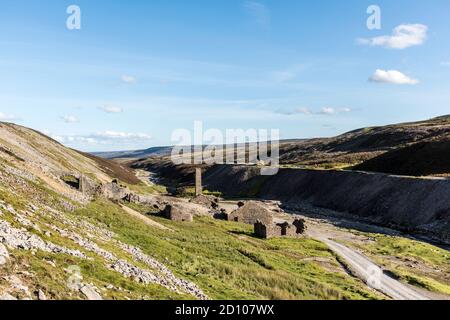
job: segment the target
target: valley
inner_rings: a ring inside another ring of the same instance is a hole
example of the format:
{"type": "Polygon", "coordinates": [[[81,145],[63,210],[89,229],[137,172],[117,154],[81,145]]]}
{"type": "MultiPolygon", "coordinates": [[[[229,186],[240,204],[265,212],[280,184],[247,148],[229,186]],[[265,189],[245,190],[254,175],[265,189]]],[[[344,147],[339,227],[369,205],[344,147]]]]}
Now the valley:
{"type": "MultiPolygon", "coordinates": [[[[333,195],[332,189],[340,189],[329,175],[350,175],[349,179],[339,176],[335,179],[361,188],[366,176],[353,180],[357,172],[310,170],[282,168],[277,176],[269,178],[251,174],[259,167],[217,166],[204,168],[205,193],[223,197],[214,210],[202,204],[192,203],[193,170],[190,166],[173,167],[164,156],[159,155],[144,160],[121,157],[121,161],[113,161],[71,150],[35,131],[15,125],[0,123],[0,298],[53,300],[66,299],[156,300],[161,299],[292,299],[296,300],[397,299],[448,299],[450,295],[450,254],[445,244],[448,225],[445,214],[437,213],[437,224],[416,220],[416,228],[405,228],[406,221],[415,221],[414,213],[405,216],[405,220],[391,221],[387,214],[384,220],[374,220],[380,213],[360,216],[333,205],[336,201],[328,200],[324,193],[338,198],[343,205],[353,204],[341,194],[333,195]],[[214,213],[220,211],[228,214],[248,200],[253,200],[268,210],[276,221],[292,221],[294,216],[304,220],[307,228],[305,233],[294,238],[282,237],[263,239],[256,236],[252,225],[215,218],[214,213]],[[172,221],[160,214],[167,205],[192,213],[192,222],[172,221]],[[381,272],[381,288],[370,283],[367,271],[379,267],[381,272]],[[322,181],[315,190],[315,175],[327,174],[328,186],[322,181]],[[77,181],[66,181],[69,175],[77,181]],[[284,181],[282,187],[276,179],[284,181]],[[421,237],[413,237],[416,231],[421,237]],[[308,194],[298,193],[304,189],[308,194]]],[[[436,193],[447,180],[428,179],[432,182],[417,182],[420,190],[422,183],[433,183],[432,191],[436,193]]],[[[379,195],[375,194],[366,201],[373,203],[379,195]]],[[[355,196],[355,192],[344,189],[344,193],[355,196]]],[[[377,175],[372,176],[379,180],[388,175],[377,175]]],[[[443,201],[438,204],[444,208],[447,202],[443,201]]],[[[390,203],[385,196],[382,203],[390,203]]]]}

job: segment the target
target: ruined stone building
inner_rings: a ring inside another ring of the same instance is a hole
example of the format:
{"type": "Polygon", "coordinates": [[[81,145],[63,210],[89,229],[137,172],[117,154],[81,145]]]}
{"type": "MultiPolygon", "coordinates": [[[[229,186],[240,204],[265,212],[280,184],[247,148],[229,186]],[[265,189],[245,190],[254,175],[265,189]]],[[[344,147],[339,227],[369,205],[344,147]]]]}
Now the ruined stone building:
{"type": "Polygon", "coordinates": [[[192,203],[204,206],[210,209],[218,209],[219,205],[219,199],[216,197],[202,194],[191,199],[190,202],[191,203],[192,203]]]}
{"type": "Polygon", "coordinates": [[[171,204],[166,206],[162,213],[164,217],[170,220],[180,222],[192,222],[193,220],[193,215],[184,211],[182,207],[179,206],[175,204],[171,204]]]}
{"type": "Polygon", "coordinates": [[[114,200],[119,200],[126,199],[130,194],[130,190],[127,188],[120,185],[119,185],[118,181],[114,181],[110,183],[104,184],[101,187],[101,191],[102,195],[109,199],[114,200]]]}
{"type": "Polygon", "coordinates": [[[60,177],[66,184],[82,193],[87,196],[95,196],[99,191],[99,185],[94,181],[86,176],[85,175],[76,173],[77,174],[69,173],[62,173],[60,177]]]}
{"type": "Polygon", "coordinates": [[[304,233],[306,229],[305,225],[305,221],[301,219],[296,219],[292,224],[287,222],[279,223],[265,223],[258,220],[254,225],[254,231],[255,235],[261,238],[268,239],[276,237],[287,237],[294,238],[300,236],[304,233]]]}
{"type": "Polygon", "coordinates": [[[241,206],[237,209],[228,215],[227,220],[249,224],[254,224],[259,221],[270,225],[273,221],[273,217],[271,212],[266,208],[262,205],[256,202],[252,201],[248,201],[241,206]]]}

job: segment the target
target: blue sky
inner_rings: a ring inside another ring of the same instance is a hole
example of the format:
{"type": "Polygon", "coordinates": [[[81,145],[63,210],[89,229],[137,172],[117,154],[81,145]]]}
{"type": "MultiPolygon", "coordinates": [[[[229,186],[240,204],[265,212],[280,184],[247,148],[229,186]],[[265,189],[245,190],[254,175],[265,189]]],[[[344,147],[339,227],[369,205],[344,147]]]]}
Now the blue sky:
{"type": "Polygon", "coordinates": [[[0,12],[0,120],[14,122],[43,131],[70,146],[87,151],[98,151],[141,148],[171,144],[171,133],[178,128],[192,129],[194,120],[202,120],[205,128],[281,129],[281,138],[303,138],[334,135],[361,127],[424,119],[450,113],[450,4],[449,0],[421,1],[333,1],[263,0],[257,1],[235,0],[161,0],[143,1],[99,0],[45,1],[4,0],[0,12]],[[369,30],[366,25],[367,7],[376,3],[381,9],[382,30],[369,30]],[[81,30],[66,29],[67,7],[73,3],[81,8],[81,30]]]}

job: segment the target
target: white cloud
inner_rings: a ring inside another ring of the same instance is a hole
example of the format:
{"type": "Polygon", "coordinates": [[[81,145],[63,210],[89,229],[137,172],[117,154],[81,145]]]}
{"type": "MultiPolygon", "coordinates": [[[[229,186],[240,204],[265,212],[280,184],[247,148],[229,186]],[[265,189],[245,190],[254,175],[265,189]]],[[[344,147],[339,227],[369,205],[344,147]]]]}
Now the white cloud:
{"type": "Polygon", "coordinates": [[[299,114],[308,115],[335,115],[343,113],[348,113],[354,111],[350,108],[342,108],[338,109],[330,107],[325,107],[321,109],[318,111],[313,111],[309,108],[304,107],[291,110],[281,109],[276,111],[276,113],[284,115],[295,115],[299,114]]]}
{"type": "Polygon", "coordinates": [[[137,139],[150,140],[152,137],[150,135],[142,133],[131,133],[112,131],[103,131],[105,132],[98,133],[95,135],[97,138],[106,139],[137,139]]]}
{"type": "Polygon", "coordinates": [[[442,62],[441,65],[443,66],[450,67],[450,61],[444,61],[446,62],[442,62]]]}
{"type": "Polygon", "coordinates": [[[251,15],[255,22],[256,23],[262,27],[269,27],[271,22],[271,16],[270,11],[267,7],[267,6],[261,3],[254,1],[245,1],[244,6],[247,12],[251,15]]]}
{"type": "Polygon", "coordinates": [[[386,83],[403,85],[406,84],[411,85],[415,85],[419,83],[420,82],[416,79],[411,78],[407,76],[399,71],[395,70],[390,70],[384,71],[386,70],[377,69],[373,75],[369,78],[369,81],[380,83],[386,83]]]}
{"type": "Polygon", "coordinates": [[[344,113],[349,113],[353,111],[353,109],[346,107],[337,109],[332,107],[325,107],[315,114],[328,115],[332,115],[344,113]]]}
{"type": "Polygon", "coordinates": [[[372,46],[380,46],[393,49],[403,49],[414,46],[422,45],[426,41],[428,28],[426,25],[418,24],[405,24],[397,26],[393,31],[393,34],[389,36],[382,36],[366,39],[358,39],[359,43],[372,46]]]}
{"type": "Polygon", "coordinates": [[[104,106],[99,107],[99,109],[107,113],[122,113],[123,111],[124,110],[120,107],[112,105],[102,105],[104,106]]]}
{"type": "Polygon", "coordinates": [[[322,108],[320,112],[319,113],[319,114],[330,115],[337,113],[335,112],[337,111],[333,108],[329,107],[325,107],[323,108],[322,108]]]}
{"type": "Polygon", "coordinates": [[[51,138],[61,143],[64,143],[65,142],[65,138],[62,136],[53,135],[52,137],[51,135],[51,138]]]}
{"type": "Polygon", "coordinates": [[[61,119],[66,123],[78,123],[79,121],[80,120],[76,117],[72,115],[65,115],[67,116],[62,116],[61,119]]]}
{"type": "Polygon", "coordinates": [[[134,84],[138,81],[137,80],[134,76],[128,75],[122,75],[121,80],[126,83],[130,84],[134,84]]]}
{"type": "Polygon", "coordinates": [[[12,114],[6,114],[2,112],[0,112],[0,121],[12,121],[19,120],[19,118],[12,114]]]}
{"type": "Polygon", "coordinates": [[[85,135],[68,135],[64,136],[60,135],[55,135],[51,137],[61,143],[65,143],[71,145],[77,144],[100,145],[123,146],[134,145],[147,142],[151,140],[152,136],[148,134],[142,133],[134,133],[114,131],[106,131],[85,135]]]}
{"type": "Polygon", "coordinates": [[[279,109],[275,111],[276,113],[284,115],[291,115],[302,114],[307,115],[312,114],[312,112],[309,108],[305,107],[299,107],[301,108],[291,109],[279,109]]]}

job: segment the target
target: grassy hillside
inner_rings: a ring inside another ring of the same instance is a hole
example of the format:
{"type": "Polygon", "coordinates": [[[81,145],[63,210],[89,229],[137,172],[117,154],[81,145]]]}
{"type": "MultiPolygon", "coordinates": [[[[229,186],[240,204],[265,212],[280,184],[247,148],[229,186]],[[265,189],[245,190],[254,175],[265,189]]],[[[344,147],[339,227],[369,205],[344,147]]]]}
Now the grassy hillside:
{"type": "MultiPolygon", "coordinates": [[[[8,124],[0,124],[0,295],[23,299],[85,299],[100,296],[104,299],[365,299],[381,299],[385,298],[348,273],[337,257],[323,243],[308,238],[260,240],[252,235],[252,226],[216,220],[209,217],[196,217],[192,223],[177,223],[155,216],[150,207],[113,202],[101,197],[91,198],[72,188],[61,180],[61,174],[67,172],[84,174],[99,182],[109,182],[118,175],[126,180],[133,171],[74,151],[30,129],[8,124]],[[145,224],[141,218],[123,209],[122,204],[153,220],[153,224],[145,224]]],[[[127,183],[137,192],[146,194],[163,190],[157,186],[131,185],[127,183]]],[[[444,287],[432,282],[428,288],[437,291],[448,290],[444,287]]],[[[428,252],[429,256],[441,264],[443,260],[439,253],[435,256],[428,252]]],[[[421,275],[411,272],[406,275],[419,280],[421,275]]]]}
{"type": "MultiPolygon", "coordinates": [[[[69,290],[67,282],[71,275],[68,271],[73,265],[80,268],[84,283],[92,283],[105,299],[174,299],[193,298],[188,295],[171,291],[161,285],[138,283],[109,268],[112,262],[105,259],[101,249],[144,269],[149,269],[148,265],[133,259],[115,241],[140,248],[146,254],[167,266],[177,277],[191,281],[200,287],[210,298],[217,299],[374,299],[382,297],[368,289],[362,282],[346,274],[336,259],[324,245],[319,242],[307,239],[275,239],[268,241],[253,238],[250,226],[218,221],[208,218],[198,218],[191,224],[176,223],[156,217],[151,218],[175,231],[163,231],[146,225],[129,215],[116,204],[103,199],[99,199],[86,205],[79,205],[47,189],[42,182],[34,184],[24,180],[22,186],[11,193],[10,184],[4,182],[0,183],[0,203],[13,209],[1,209],[0,221],[6,221],[15,229],[26,227],[28,233],[52,244],[83,253],[88,258],[80,258],[67,253],[49,252],[37,249],[9,248],[10,258],[7,264],[0,268],[0,293],[7,292],[19,298],[36,298],[35,292],[43,291],[48,299],[85,299],[81,292],[69,290]],[[6,279],[12,276],[18,277],[30,295],[13,288],[6,279]],[[79,243],[79,238],[90,239],[89,245],[79,243]],[[75,207],[73,211],[65,209],[69,204],[75,207]],[[30,204],[39,208],[32,213],[30,204]],[[91,250],[95,244],[99,249],[91,250]]],[[[6,236],[5,231],[0,228],[0,239],[6,236]]],[[[140,207],[141,212],[147,212],[146,208],[140,207]]]]}
{"type": "MultiPolygon", "coordinates": [[[[173,222],[151,215],[152,219],[170,228],[173,232],[152,228],[132,219],[117,207],[104,201],[98,201],[85,208],[77,211],[74,215],[83,216],[93,221],[109,225],[122,241],[138,246],[169,266],[178,275],[197,283],[212,299],[369,299],[382,298],[377,294],[367,289],[364,284],[346,274],[336,259],[323,243],[309,239],[283,239],[261,240],[253,237],[253,226],[215,220],[205,217],[196,218],[194,222],[185,224],[173,222]]],[[[148,209],[140,206],[141,212],[146,213],[148,209]]]]}
{"type": "Polygon", "coordinates": [[[120,180],[126,183],[134,185],[140,184],[140,180],[136,176],[133,171],[128,167],[119,163],[109,160],[92,155],[88,153],[80,152],[84,156],[95,161],[98,166],[106,173],[110,176],[120,180]]]}
{"type": "MultiPolygon", "coordinates": [[[[336,168],[349,167],[363,163],[373,158],[380,157],[379,166],[371,165],[372,171],[381,171],[381,163],[385,159],[382,155],[386,153],[411,146],[420,143],[424,145],[435,142],[447,141],[450,133],[450,116],[444,116],[425,121],[359,129],[333,138],[296,141],[281,144],[281,163],[286,164],[322,168],[336,168]]],[[[392,161],[390,172],[399,173],[403,171],[401,162],[392,161]]],[[[430,147],[431,156],[442,162],[442,153],[430,147]]],[[[428,172],[419,166],[408,171],[418,175],[428,172]]],[[[450,167],[445,166],[445,171],[450,173],[450,167]]],[[[363,164],[361,168],[365,168],[363,164]]]]}
{"type": "Polygon", "coordinates": [[[450,137],[443,137],[438,140],[432,140],[416,143],[403,148],[393,150],[376,157],[354,167],[355,170],[369,171],[403,175],[418,176],[450,176],[450,137]]]}
{"type": "MultiPolygon", "coordinates": [[[[450,174],[450,163],[447,156],[450,138],[450,116],[444,116],[425,121],[416,122],[358,129],[336,137],[299,140],[286,140],[280,142],[280,164],[285,167],[300,167],[310,169],[353,169],[419,176],[426,175],[445,175],[450,174]]],[[[155,165],[155,159],[139,159],[133,162],[131,166],[143,168],[155,165]]],[[[191,174],[192,170],[185,166],[178,169],[178,180],[186,178],[186,174],[191,174]]],[[[175,175],[173,172],[158,165],[163,176],[175,175]]]]}
{"type": "MultiPolygon", "coordinates": [[[[384,297],[369,289],[364,283],[347,274],[335,257],[322,243],[308,239],[276,239],[265,241],[252,237],[252,226],[219,221],[206,217],[199,217],[192,223],[176,223],[152,216],[153,220],[172,230],[162,230],[144,223],[119,205],[103,198],[89,198],[62,181],[61,175],[68,173],[87,175],[98,182],[109,182],[117,175],[125,179],[132,171],[74,151],[35,131],[15,125],[0,123],[0,295],[23,299],[84,299],[100,296],[105,299],[364,299],[379,299],[384,297]]],[[[159,188],[137,185],[132,188],[143,193],[153,192],[159,188]]],[[[145,214],[151,209],[140,206],[133,206],[145,214]]]]}

